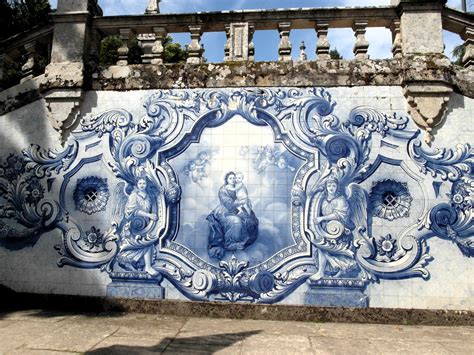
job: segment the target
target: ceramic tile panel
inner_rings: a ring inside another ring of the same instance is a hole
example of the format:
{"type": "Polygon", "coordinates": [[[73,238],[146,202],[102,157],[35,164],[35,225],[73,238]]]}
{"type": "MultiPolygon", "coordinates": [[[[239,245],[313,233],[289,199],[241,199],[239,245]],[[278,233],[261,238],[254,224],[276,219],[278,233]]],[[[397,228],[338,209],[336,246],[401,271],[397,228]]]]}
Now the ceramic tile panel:
{"type": "Polygon", "coordinates": [[[48,125],[43,102],[39,101],[0,118],[6,139],[0,144],[0,281],[18,291],[137,298],[158,298],[268,303],[306,304],[328,306],[474,309],[472,276],[474,248],[473,203],[474,196],[472,126],[473,100],[454,94],[450,103],[447,123],[439,129],[433,147],[427,147],[406,111],[400,87],[314,88],[252,88],[102,92],[87,92],[84,113],[88,111],[63,147],[48,125]]]}

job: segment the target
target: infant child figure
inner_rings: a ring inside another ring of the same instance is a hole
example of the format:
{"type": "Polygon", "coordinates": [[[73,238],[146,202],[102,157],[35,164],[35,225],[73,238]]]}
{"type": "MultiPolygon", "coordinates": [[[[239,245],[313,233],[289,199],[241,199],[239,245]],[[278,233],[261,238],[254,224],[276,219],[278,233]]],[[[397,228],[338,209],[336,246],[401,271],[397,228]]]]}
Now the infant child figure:
{"type": "Polygon", "coordinates": [[[244,175],[240,172],[235,173],[235,184],[233,190],[236,194],[236,201],[238,205],[237,209],[239,213],[246,213],[251,214],[252,210],[250,200],[248,197],[248,192],[246,187],[243,181],[244,175]]]}

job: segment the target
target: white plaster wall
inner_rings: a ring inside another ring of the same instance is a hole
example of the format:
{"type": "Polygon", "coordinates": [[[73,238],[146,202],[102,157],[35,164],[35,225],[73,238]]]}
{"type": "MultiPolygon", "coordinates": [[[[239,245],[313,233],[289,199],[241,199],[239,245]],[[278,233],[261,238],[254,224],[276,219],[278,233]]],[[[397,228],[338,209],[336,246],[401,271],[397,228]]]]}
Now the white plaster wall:
{"type": "MultiPolygon", "coordinates": [[[[437,238],[432,238],[427,241],[433,258],[428,267],[432,277],[427,281],[418,278],[403,280],[384,280],[369,286],[367,292],[370,298],[370,306],[377,307],[447,309],[474,310],[474,261],[462,255],[456,245],[448,241],[437,238]]],[[[85,270],[68,267],[60,268],[55,264],[59,256],[54,246],[60,242],[60,233],[52,232],[42,236],[34,247],[13,252],[0,248],[0,283],[21,292],[68,294],[99,296],[105,296],[106,285],[110,282],[108,275],[97,270],[85,270]]],[[[4,157],[11,153],[18,152],[31,144],[38,144],[43,147],[60,148],[59,135],[49,126],[44,101],[38,101],[0,117],[0,155],[4,157]]],[[[368,105],[387,112],[396,112],[406,115],[406,104],[401,87],[366,87],[329,89],[337,103],[334,113],[343,120],[347,118],[351,109],[360,105],[368,105]]],[[[453,93],[448,106],[446,122],[439,128],[433,146],[451,148],[457,143],[474,142],[474,100],[453,93]]],[[[123,108],[140,117],[144,114],[143,101],[152,91],[137,91],[133,92],[88,92],[80,109],[84,115],[97,114],[112,108],[123,108]]],[[[307,286],[302,285],[282,303],[302,304],[307,286]]],[[[185,298],[169,282],[164,281],[167,298],[185,298]]]]}

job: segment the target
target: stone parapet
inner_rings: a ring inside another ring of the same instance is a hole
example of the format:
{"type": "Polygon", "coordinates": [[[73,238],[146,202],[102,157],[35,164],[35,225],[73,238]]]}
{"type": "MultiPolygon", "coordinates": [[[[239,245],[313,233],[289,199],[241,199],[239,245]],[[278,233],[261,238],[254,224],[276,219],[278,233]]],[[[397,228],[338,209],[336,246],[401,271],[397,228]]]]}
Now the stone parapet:
{"type": "MultiPolygon", "coordinates": [[[[130,90],[181,88],[251,87],[298,86],[302,87],[312,85],[316,82],[321,86],[330,87],[345,86],[380,85],[399,86],[407,82],[434,81],[447,83],[453,86],[454,90],[468,97],[474,97],[474,89],[472,85],[474,73],[471,69],[452,65],[447,58],[440,56],[428,56],[416,55],[400,60],[362,60],[358,61],[342,60],[330,60],[287,62],[248,62],[208,63],[198,65],[182,64],[113,66],[106,68],[102,68],[92,75],[90,85],[85,86],[86,90],[115,90],[119,91],[130,90]]],[[[80,65],[73,68],[69,66],[58,68],[59,72],[53,71],[53,67],[49,67],[46,75],[35,78],[0,93],[0,112],[5,113],[30,102],[53,88],[67,87],[72,88],[83,85],[80,65]],[[36,92],[36,94],[25,94],[29,92],[36,92]],[[30,85],[33,80],[36,85],[30,85]]]]}

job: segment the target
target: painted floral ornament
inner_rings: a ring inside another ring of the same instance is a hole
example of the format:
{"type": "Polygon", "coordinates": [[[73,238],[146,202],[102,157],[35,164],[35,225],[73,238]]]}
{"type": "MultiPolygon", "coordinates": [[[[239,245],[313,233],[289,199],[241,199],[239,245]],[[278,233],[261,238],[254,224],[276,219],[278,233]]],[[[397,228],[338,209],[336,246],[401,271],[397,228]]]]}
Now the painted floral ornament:
{"type": "Polygon", "coordinates": [[[107,183],[107,179],[104,179],[93,176],[82,179],[79,179],[73,195],[76,208],[78,210],[89,215],[105,210],[110,195],[107,183]]]}
{"type": "Polygon", "coordinates": [[[374,216],[392,221],[399,218],[408,217],[412,199],[408,190],[407,184],[386,178],[386,180],[375,182],[370,195],[373,216],[374,216]]]}

